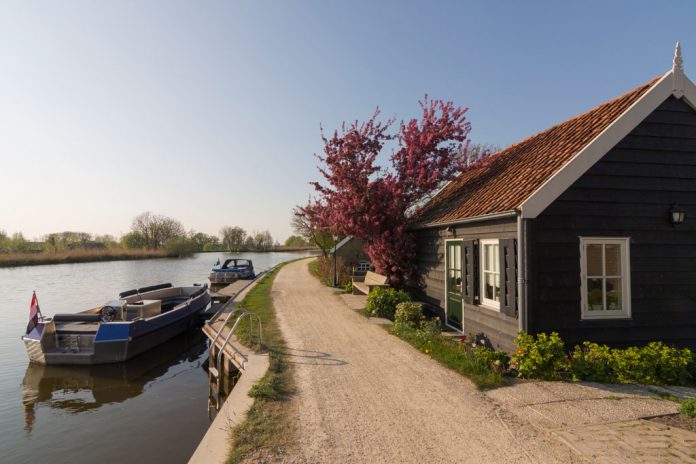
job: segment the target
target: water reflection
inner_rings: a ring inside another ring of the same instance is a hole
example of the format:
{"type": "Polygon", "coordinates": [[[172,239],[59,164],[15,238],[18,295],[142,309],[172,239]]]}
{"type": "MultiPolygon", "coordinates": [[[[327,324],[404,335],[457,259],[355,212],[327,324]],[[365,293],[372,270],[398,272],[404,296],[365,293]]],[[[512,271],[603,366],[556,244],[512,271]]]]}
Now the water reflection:
{"type": "Polygon", "coordinates": [[[37,408],[45,406],[71,413],[79,413],[97,409],[106,404],[118,403],[141,394],[152,381],[163,380],[172,367],[178,364],[198,362],[198,367],[202,367],[201,355],[207,350],[206,339],[201,330],[197,328],[188,331],[177,337],[124,363],[89,366],[47,366],[35,364],[28,364],[22,384],[22,400],[24,408],[25,432],[32,433],[37,408]]]}

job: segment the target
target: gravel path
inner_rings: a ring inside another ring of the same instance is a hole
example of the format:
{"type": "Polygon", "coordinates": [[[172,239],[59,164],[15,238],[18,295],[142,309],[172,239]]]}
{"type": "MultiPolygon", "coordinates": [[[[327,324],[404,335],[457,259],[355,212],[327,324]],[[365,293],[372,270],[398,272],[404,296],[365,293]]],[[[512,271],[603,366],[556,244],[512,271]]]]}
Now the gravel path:
{"type": "Polygon", "coordinates": [[[501,408],[466,379],[450,371],[364,317],[349,309],[333,290],[322,286],[308,272],[306,259],[285,266],[276,277],[272,293],[280,324],[289,348],[289,361],[295,364],[297,391],[294,401],[299,439],[296,456],[287,456],[289,462],[325,463],[444,463],[461,462],[520,463],[585,462],[557,439],[537,431],[521,419],[501,408]]]}

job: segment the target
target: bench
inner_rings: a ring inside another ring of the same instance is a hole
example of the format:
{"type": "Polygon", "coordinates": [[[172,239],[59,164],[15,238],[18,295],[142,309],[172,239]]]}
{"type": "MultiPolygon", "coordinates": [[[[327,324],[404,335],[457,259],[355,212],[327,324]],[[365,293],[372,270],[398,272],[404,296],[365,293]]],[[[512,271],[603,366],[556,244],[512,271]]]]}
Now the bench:
{"type": "Polygon", "coordinates": [[[368,295],[373,288],[379,287],[386,288],[390,286],[387,283],[388,277],[369,271],[362,277],[353,277],[352,284],[353,294],[363,294],[368,295]]]}

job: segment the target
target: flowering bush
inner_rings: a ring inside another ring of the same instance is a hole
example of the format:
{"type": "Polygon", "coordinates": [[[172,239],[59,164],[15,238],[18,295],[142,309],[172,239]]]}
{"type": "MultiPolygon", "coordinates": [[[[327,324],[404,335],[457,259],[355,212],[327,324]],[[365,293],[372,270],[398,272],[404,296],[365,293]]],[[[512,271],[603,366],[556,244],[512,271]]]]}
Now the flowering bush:
{"type": "Polygon", "coordinates": [[[564,349],[564,344],[557,332],[553,332],[549,335],[540,332],[536,337],[521,331],[516,340],[517,351],[512,355],[519,377],[530,378],[539,378],[549,380],[557,380],[566,376],[568,372],[568,358],[564,349]]]}
{"type": "Polygon", "coordinates": [[[418,326],[423,316],[421,305],[413,302],[402,302],[396,305],[395,316],[395,324],[403,324],[414,328],[418,326]]]}
{"type": "Polygon", "coordinates": [[[614,358],[611,350],[608,346],[584,341],[582,346],[576,345],[571,357],[571,369],[574,380],[583,380],[610,383],[616,382],[615,367],[614,358]]]}
{"type": "Polygon", "coordinates": [[[550,336],[543,333],[533,337],[521,331],[516,341],[518,349],[513,356],[512,367],[518,370],[520,377],[551,379],[558,379],[570,376],[575,380],[582,380],[609,383],[674,384],[681,385],[696,382],[696,376],[693,371],[696,357],[691,350],[670,347],[661,342],[652,342],[642,347],[631,347],[620,349],[585,341],[582,345],[576,345],[570,357],[566,356],[563,342],[555,331],[550,336]]]}
{"type": "Polygon", "coordinates": [[[510,365],[510,356],[506,353],[502,351],[497,351],[480,344],[472,349],[472,352],[476,360],[494,372],[502,374],[508,370],[510,365]]]}
{"type": "Polygon", "coordinates": [[[693,353],[689,350],[670,347],[661,342],[652,342],[643,347],[630,347],[623,350],[616,349],[612,350],[613,365],[618,381],[624,383],[671,384],[683,384],[692,379],[688,368],[693,359],[693,353]]]}

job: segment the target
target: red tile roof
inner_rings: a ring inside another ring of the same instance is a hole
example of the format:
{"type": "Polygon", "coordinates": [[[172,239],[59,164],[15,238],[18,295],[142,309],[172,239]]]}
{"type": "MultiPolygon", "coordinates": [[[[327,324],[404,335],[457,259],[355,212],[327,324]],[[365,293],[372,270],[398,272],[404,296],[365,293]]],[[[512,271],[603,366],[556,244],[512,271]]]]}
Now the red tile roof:
{"type": "Polygon", "coordinates": [[[660,77],[634,89],[620,97],[600,105],[584,113],[530,137],[491,156],[485,164],[464,172],[430,200],[414,218],[414,223],[422,225],[442,223],[515,210],[542,185],[594,139],[645,93],[660,77]]]}

